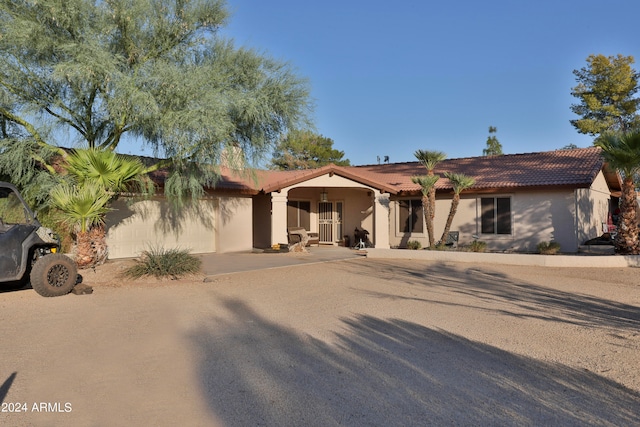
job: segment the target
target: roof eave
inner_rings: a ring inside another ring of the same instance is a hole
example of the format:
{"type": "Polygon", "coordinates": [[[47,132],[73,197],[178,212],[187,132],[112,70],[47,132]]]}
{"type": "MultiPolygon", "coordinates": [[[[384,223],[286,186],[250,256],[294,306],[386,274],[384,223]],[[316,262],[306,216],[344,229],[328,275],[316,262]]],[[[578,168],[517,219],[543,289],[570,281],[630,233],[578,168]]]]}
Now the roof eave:
{"type": "Polygon", "coordinates": [[[307,173],[302,173],[290,179],[281,180],[270,184],[262,188],[263,193],[269,193],[282,190],[283,188],[290,187],[320,176],[327,175],[336,175],[368,186],[383,192],[392,194],[396,194],[398,190],[384,183],[371,180],[360,175],[352,172],[342,167],[332,164],[311,170],[307,173]]]}
{"type": "MultiPolygon", "coordinates": [[[[567,189],[586,188],[590,188],[590,183],[570,183],[568,184],[534,185],[519,185],[495,187],[478,187],[467,189],[461,192],[461,195],[488,194],[501,194],[511,193],[515,191],[541,191],[553,189],[556,190],[567,189]]],[[[422,194],[421,190],[416,189],[414,190],[404,190],[397,193],[398,196],[421,196],[422,194]]],[[[450,194],[453,192],[452,188],[443,188],[435,190],[438,195],[446,194],[450,194]]]]}

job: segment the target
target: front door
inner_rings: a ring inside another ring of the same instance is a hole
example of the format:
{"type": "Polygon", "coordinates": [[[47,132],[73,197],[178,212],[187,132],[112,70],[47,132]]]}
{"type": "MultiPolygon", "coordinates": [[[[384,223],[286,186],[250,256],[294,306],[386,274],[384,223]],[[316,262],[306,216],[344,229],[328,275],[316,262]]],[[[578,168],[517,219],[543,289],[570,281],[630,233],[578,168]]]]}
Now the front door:
{"type": "Polygon", "coordinates": [[[329,202],[319,202],[318,209],[318,226],[320,243],[328,244],[332,244],[340,239],[342,234],[343,202],[327,201],[329,202]]]}

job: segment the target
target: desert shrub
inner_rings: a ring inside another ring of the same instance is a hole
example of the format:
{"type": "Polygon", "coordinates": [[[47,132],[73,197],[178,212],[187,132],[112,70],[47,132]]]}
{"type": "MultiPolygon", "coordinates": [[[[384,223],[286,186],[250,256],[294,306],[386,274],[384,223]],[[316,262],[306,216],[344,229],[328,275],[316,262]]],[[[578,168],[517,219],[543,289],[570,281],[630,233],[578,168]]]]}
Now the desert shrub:
{"type": "Polygon", "coordinates": [[[457,248],[452,245],[448,245],[440,243],[439,243],[435,245],[433,249],[440,251],[447,251],[456,250],[457,248]]]}
{"type": "Polygon", "coordinates": [[[482,241],[476,240],[474,240],[469,246],[469,250],[473,252],[484,252],[486,251],[487,243],[482,241]]]}
{"type": "Polygon", "coordinates": [[[542,242],[537,245],[538,252],[541,254],[549,255],[553,255],[558,253],[559,252],[561,247],[559,243],[554,241],[549,241],[551,242],[542,242]]]}
{"type": "Polygon", "coordinates": [[[413,250],[418,250],[422,247],[420,242],[416,240],[412,240],[414,241],[408,241],[407,244],[407,248],[413,250]]]}
{"type": "Polygon", "coordinates": [[[125,276],[136,279],[146,275],[152,275],[158,278],[170,277],[172,279],[176,279],[181,276],[188,274],[193,274],[200,271],[201,263],[200,259],[190,254],[188,250],[175,248],[171,249],[166,249],[159,247],[152,247],[142,253],[140,259],[136,260],[135,264],[123,272],[125,276]]]}

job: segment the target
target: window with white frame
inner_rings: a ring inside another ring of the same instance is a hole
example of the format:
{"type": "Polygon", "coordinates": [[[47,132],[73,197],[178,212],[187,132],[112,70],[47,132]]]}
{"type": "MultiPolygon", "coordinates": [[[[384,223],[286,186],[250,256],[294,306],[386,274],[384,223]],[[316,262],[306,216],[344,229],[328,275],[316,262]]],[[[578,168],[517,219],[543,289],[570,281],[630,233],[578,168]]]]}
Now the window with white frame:
{"type": "Polygon", "coordinates": [[[287,203],[287,227],[302,227],[309,231],[310,231],[310,223],[311,201],[306,201],[289,200],[287,203]]]}
{"type": "Polygon", "coordinates": [[[398,230],[402,233],[423,233],[423,208],[421,199],[398,200],[398,220],[399,218],[398,230]]]}
{"type": "Polygon", "coordinates": [[[512,233],[511,197],[483,197],[481,200],[481,218],[480,222],[482,234],[488,234],[507,235],[512,233]]]}

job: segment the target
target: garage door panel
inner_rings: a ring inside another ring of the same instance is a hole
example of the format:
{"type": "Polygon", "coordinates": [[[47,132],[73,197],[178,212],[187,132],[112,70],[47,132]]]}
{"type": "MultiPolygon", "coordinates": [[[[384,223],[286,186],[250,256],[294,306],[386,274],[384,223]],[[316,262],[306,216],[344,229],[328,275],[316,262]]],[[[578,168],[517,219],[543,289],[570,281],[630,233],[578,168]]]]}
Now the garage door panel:
{"type": "Polygon", "coordinates": [[[196,207],[190,209],[184,208],[177,214],[173,213],[166,200],[162,199],[142,200],[129,205],[119,199],[111,206],[114,210],[108,213],[106,221],[107,231],[107,240],[109,247],[109,258],[113,259],[117,258],[136,257],[143,251],[153,247],[189,249],[193,253],[216,252],[216,232],[215,227],[216,201],[209,199],[200,201],[196,207]]]}

